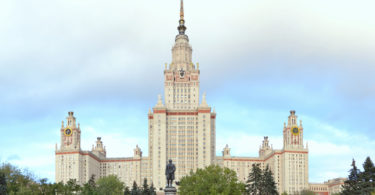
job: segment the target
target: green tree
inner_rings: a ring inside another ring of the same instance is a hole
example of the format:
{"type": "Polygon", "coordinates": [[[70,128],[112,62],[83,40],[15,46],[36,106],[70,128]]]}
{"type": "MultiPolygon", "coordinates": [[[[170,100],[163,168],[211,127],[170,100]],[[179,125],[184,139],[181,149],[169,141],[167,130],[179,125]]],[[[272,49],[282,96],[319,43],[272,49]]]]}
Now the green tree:
{"type": "Polygon", "coordinates": [[[263,190],[263,178],[262,171],[260,168],[260,164],[254,164],[253,163],[251,173],[250,171],[246,186],[246,190],[248,194],[253,195],[261,195],[261,194],[263,190]]]}
{"type": "Polygon", "coordinates": [[[360,190],[362,194],[370,195],[373,190],[374,192],[375,186],[375,179],[374,181],[375,174],[375,170],[374,165],[370,157],[367,157],[363,165],[364,170],[359,175],[359,184],[360,190]]]}
{"type": "Polygon", "coordinates": [[[284,192],[280,195],[288,195],[288,193],[286,192],[284,192]]]}
{"type": "Polygon", "coordinates": [[[309,190],[304,190],[299,193],[301,195],[315,195],[315,193],[309,190]]]}
{"type": "Polygon", "coordinates": [[[6,189],[8,194],[25,194],[40,193],[39,188],[39,187],[32,174],[26,170],[23,170],[23,171],[16,167],[12,165],[7,163],[8,164],[3,164],[0,168],[0,172],[4,174],[5,179],[6,183],[6,189]]]}
{"type": "Polygon", "coordinates": [[[6,185],[7,193],[16,193],[19,191],[20,187],[20,183],[18,183],[19,178],[21,174],[21,172],[15,167],[9,164],[3,164],[1,168],[1,171],[4,175],[6,181],[6,185]]]}
{"type": "Polygon", "coordinates": [[[237,180],[236,172],[227,168],[222,168],[216,165],[211,165],[203,169],[197,169],[196,172],[191,171],[189,175],[182,178],[180,182],[179,194],[183,195],[188,194],[195,194],[200,195],[198,194],[208,195],[212,194],[213,195],[222,194],[241,195],[244,191],[244,185],[237,180]]]}
{"type": "Polygon", "coordinates": [[[95,175],[91,175],[91,176],[88,182],[83,185],[85,186],[83,186],[81,194],[84,195],[93,195],[97,194],[96,191],[95,175]]]}
{"type": "Polygon", "coordinates": [[[342,194],[345,195],[361,195],[359,183],[359,176],[360,172],[357,168],[355,162],[355,161],[353,158],[352,165],[352,169],[348,172],[350,173],[348,178],[349,179],[344,182],[342,194]]]}
{"type": "Polygon", "coordinates": [[[80,185],[78,184],[77,183],[76,179],[69,179],[65,186],[65,193],[68,194],[74,194],[79,192],[80,190],[80,185]]]}
{"type": "Polygon", "coordinates": [[[266,169],[263,171],[262,178],[263,181],[262,182],[263,186],[261,188],[263,189],[262,194],[265,195],[278,195],[276,184],[274,180],[273,174],[268,165],[267,165],[266,169]]]}
{"type": "Polygon", "coordinates": [[[26,189],[25,187],[20,193],[17,194],[23,194],[27,195],[31,194],[35,195],[33,194],[43,194],[41,190],[41,188],[40,184],[36,183],[32,183],[34,182],[30,183],[29,183],[27,187],[26,185],[26,189]]]}
{"type": "Polygon", "coordinates": [[[7,185],[5,175],[3,172],[0,172],[0,194],[5,195],[7,194],[7,185]]]}
{"type": "Polygon", "coordinates": [[[110,176],[103,177],[97,180],[97,193],[101,195],[118,195],[123,194],[124,185],[123,182],[120,181],[117,176],[113,175],[108,175],[110,176]]]}
{"type": "Polygon", "coordinates": [[[131,193],[128,186],[125,187],[124,195],[131,195],[131,193]]]}
{"type": "Polygon", "coordinates": [[[39,180],[40,186],[40,190],[42,194],[46,194],[48,189],[47,179],[45,178],[43,178],[39,180]]]}
{"type": "Polygon", "coordinates": [[[53,195],[61,191],[58,191],[58,188],[59,184],[55,183],[48,183],[46,189],[45,194],[49,195],[53,195]]]}
{"type": "Polygon", "coordinates": [[[68,194],[64,191],[67,191],[65,190],[65,186],[62,182],[58,182],[60,183],[54,184],[53,189],[55,193],[60,194],[68,194]]]}
{"type": "Polygon", "coordinates": [[[147,180],[148,179],[144,178],[143,187],[142,185],[141,194],[144,195],[149,195],[150,194],[150,190],[148,184],[147,185],[147,180]]]}
{"type": "Polygon", "coordinates": [[[156,195],[155,187],[154,186],[152,182],[151,185],[149,189],[150,193],[150,195],[156,195]]]}
{"type": "Polygon", "coordinates": [[[133,183],[133,184],[131,192],[131,195],[140,195],[140,190],[135,180],[133,183]]]}

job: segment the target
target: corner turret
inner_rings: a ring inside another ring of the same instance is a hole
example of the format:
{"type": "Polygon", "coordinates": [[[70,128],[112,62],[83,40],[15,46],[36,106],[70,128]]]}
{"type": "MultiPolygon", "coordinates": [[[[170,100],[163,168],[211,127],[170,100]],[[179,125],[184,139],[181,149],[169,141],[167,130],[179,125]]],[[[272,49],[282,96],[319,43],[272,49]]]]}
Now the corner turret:
{"type": "Polygon", "coordinates": [[[96,145],[97,146],[93,147],[92,152],[93,153],[100,158],[105,158],[106,156],[106,152],[105,145],[104,147],[102,140],[101,142],[101,137],[97,137],[96,145]]]}
{"type": "Polygon", "coordinates": [[[142,155],[142,152],[138,145],[136,145],[136,148],[134,150],[134,159],[141,159],[142,155]]]}
{"type": "Polygon", "coordinates": [[[259,152],[259,157],[263,157],[267,155],[272,152],[272,147],[269,146],[269,143],[268,136],[265,136],[262,144],[260,147],[259,152]]]}
{"type": "Polygon", "coordinates": [[[283,142],[284,149],[304,149],[303,138],[303,131],[302,120],[300,120],[299,125],[297,121],[298,116],[295,114],[296,112],[295,110],[291,110],[288,119],[287,125],[284,124],[283,134],[284,144],[283,142]]]}
{"type": "Polygon", "coordinates": [[[222,154],[224,159],[231,158],[230,149],[227,143],[224,149],[223,148],[222,154]]]}
{"type": "Polygon", "coordinates": [[[80,130],[80,126],[77,127],[76,123],[76,119],[74,116],[74,112],[70,111],[69,110],[67,118],[66,116],[66,121],[65,125],[63,120],[61,126],[60,133],[61,131],[61,143],[60,150],[65,151],[80,151],[80,136],[81,132],[80,130]]]}

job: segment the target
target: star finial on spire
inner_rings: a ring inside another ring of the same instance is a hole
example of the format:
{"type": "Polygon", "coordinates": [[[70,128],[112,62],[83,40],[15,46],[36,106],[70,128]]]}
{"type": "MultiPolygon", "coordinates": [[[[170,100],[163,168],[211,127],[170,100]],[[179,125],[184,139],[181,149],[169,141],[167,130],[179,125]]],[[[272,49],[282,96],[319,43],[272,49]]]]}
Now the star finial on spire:
{"type": "Polygon", "coordinates": [[[184,20],[184,13],[183,0],[181,0],[180,14],[180,19],[183,20],[184,20]]]}

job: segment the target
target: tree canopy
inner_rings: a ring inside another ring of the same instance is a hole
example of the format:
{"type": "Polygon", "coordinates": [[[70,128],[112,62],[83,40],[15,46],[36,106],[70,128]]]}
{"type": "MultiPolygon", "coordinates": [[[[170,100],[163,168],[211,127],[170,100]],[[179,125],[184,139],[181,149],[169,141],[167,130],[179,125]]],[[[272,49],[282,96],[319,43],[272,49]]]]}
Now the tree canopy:
{"type": "Polygon", "coordinates": [[[117,176],[113,175],[108,175],[110,176],[103,177],[97,180],[99,181],[96,182],[97,186],[97,190],[98,194],[103,195],[123,195],[124,183],[119,180],[117,176]]]}
{"type": "Polygon", "coordinates": [[[182,178],[179,185],[180,185],[179,190],[179,194],[183,195],[187,194],[208,195],[225,195],[229,194],[234,195],[241,195],[244,191],[244,184],[238,181],[236,173],[228,168],[223,168],[216,165],[211,165],[203,169],[197,169],[195,172],[191,171],[189,175],[182,178]]]}
{"type": "Polygon", "coordinates": [[[83,185],[81,193],[83,195],[92,195],[96,194],[96,190],[95,175],[92,175],[87,183],[83,185]]]}
{"type": "Polygon", "coordinates": [[[6,163],[0,167],[0,194],[33,194],[42,193],[42,191],[46,192],[47,193],[48,192],[46,188],[45,183],[48,179],[43,179],[39,181],[37,180],[33,174],[26,170],[22,170],[10,164],[6,163]]]}
{"type": "Polygon", "coordinates": [[[303,190],[298,194],[303,195],[314,195],[316,194],[312,191],[308,190],[303,190]]]}
{"type": "Polygon", "coordinates": [[[349,174],[347,182],[346,180],[343,186],[343,190],[341,194],[346,195],[371,195],[375,190],[375,167],[370,157],[367,157],[364,163],[363,164],[363,172],[362,172],[357,168],[355,160],[353,158],[352,164],[352,168],[349,170],[349,174]]]}
{"type": "Polygon", "coordinates": [[[153,184],[149,186],[147,183],[147,179],[144,179],[143,186],[140,188],[135,184],[131,193],[128,187],[124,188],[124,185],[117,176],[112,175],[99,178],[96,182],[95,175],[91,176],[87,183],[79,185],[75,179],[71,179],[67,182],[65,184],[61,182],[57,183],[49,183],[46,178],[38,179],[29,172],[25,170],[22,170],[10,164],[2,164],[0,167],[0,195],[11,195],[16,194],[20,195],[41,194],[51,195],[55,194],[64,195],[70,195],[74,194],[81,195],[116,195],[131,194],[135,191],[137,195],[155,195],[156,193],[153,184]]]}
{"type": "Polygon", "coordinates": [[[260,195],[262,191],[262,186],[263,178],[262,171],[260,167],[260,164],[254,164],[253,163],[251,172],[249,174],[246,186],[246,190],[248,194],[255,195],[260,195]]]}

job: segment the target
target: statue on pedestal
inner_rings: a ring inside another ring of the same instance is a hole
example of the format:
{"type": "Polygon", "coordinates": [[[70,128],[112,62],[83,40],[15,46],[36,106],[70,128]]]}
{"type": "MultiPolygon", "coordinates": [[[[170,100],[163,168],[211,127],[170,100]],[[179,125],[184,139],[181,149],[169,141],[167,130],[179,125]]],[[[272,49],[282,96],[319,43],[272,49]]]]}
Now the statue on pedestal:
{"type": "Polygon", "coordinates": [[[169,164],[167,164],[165,173],[167,181],[167,187],[172,187],[173,181],[175,179],[175,175],[174,174],[176,170],[176,168],[174,164],[172,164],[172,160],[169,160],[169,164]]]}

